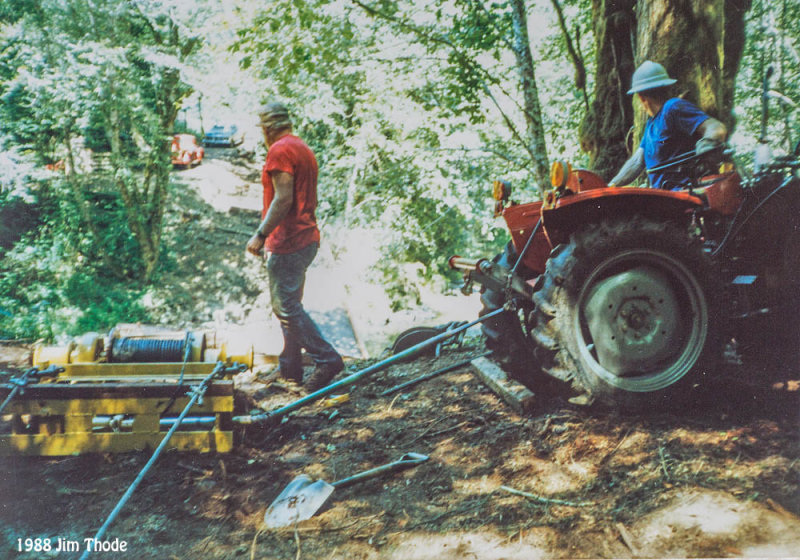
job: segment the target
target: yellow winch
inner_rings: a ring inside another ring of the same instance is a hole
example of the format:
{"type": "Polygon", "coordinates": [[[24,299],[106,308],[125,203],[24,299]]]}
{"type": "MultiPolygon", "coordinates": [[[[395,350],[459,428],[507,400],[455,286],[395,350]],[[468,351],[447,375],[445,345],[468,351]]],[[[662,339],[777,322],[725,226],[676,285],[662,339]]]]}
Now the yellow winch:
{"type": "MultiPolygon", "coordinates": [[[[0,398],[7,401],[0,420],[0,455],[72,455],[90,452],[121,452],[155,447],[174,424],[179,414],[189,401],[191,390],[222,364],[252,368],[254,355],[252,347],[236,348],[228,342],[218,342],[215,332],[149,332],[135,325],[123,325],[112,330],[108,336],[89,333],[62,345],[54,346],[36,345],[31,358],[33,368],[22,377],[0,385],[0,398]]],[[[227,452],[233,448],[233,367],[220,379],[216,379],[206,387],[204,395],[181,422],[170,442],[172,447],[182,450],[227,452]]]]}

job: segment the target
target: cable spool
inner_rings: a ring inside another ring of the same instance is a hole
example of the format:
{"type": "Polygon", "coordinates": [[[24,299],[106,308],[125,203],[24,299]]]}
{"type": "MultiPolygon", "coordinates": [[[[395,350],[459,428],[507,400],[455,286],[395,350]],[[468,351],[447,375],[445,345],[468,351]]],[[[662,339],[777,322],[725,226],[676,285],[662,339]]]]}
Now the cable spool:
{"type": "Polygon", "coordinates": [[[162,340],[156,339],[139,339],[127,338],[114,338],[111,342],[111,350],[108,357],[109,363],[149,363],[182,362],[184,357],[184,351],[187,340],[175,339],[162,340]]]}

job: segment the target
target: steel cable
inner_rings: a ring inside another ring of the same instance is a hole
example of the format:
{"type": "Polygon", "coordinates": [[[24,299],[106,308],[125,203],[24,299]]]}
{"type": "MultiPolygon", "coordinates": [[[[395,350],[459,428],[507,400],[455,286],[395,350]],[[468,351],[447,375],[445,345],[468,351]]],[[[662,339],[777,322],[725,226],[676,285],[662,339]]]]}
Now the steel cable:
{"type": "Polygon", "coordinates": [[[195,403],[202,397],[212,379],[225,371],[224,364],[219,363],[211,373],[191,392],[192,396],[189,402],[178,417],[151,457],[139,473],[136,478],[114,508],[79,559],[84,560],[91,554],[93,545],[102,539],[109,527],[127,502],[166,446],[169,441],[195,403]]]}

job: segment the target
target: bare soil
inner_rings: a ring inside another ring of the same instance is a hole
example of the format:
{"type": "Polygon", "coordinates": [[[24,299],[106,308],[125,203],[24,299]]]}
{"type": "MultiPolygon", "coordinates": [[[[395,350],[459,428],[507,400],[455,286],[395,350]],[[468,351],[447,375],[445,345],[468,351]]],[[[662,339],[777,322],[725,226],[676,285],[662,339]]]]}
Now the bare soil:
{"type": "MultiPolygon", "coordinates": [[[[664,413],[624,415],[606,409],[578,407],[568,403],[569,394],[556,385],[535,386],[536,408],[529,416],[519,416],[475,378],[468,365],[391,396],[380,396],[386,388],[484,351],[480,340],[469,340],[465,346],[389,367],[350,389],[348,402],[325,408],[320,402],[299,410],[277,426],[248,428],[230,454],[164,453],[107,534],[128,543],[128,552],[95,555],[108,558],[221,559],[462,559],[746,557],[798,557],[800,549],[800,364],[768,350],[744,364],[732,357],[710,391],[689,406],[664,413]],[[284,529],[263,531],[264,511],[285,486],[300,472],[329,482],[393,460],[411,450],[431,457],[418,467],[335,491],[316,517],[284,529]],[[528,492],[528,498],[510,493],[502,487],[528,492]]],[[[163,306],[171,324],[244,321],[262,304],[263,271],[243,255],[244,240],[229,231],[250,232],[252,216],[203,203],[197,189],[222,170],[240,177],[241,199],[254,199],[252,167],[211,149],[210,160],[192,171],[171,228],[203,263],[179,262],[163,280],[161,291],[174,297],[163,306]]],[[[55,458],[7,458],[0,460],[0,557],[20,559],[74,557],[78,554],[17,553],[17,538],[83,539],[93,535],[150,456],[150,452],[55,458]]],[[[270,410],[304,395],[297,388],[246,372],[238,378],[245,402],[270,410]]],[[[16,372],[24,366],[24,347],[0,346],[0,369],[16,372]]],[[[353,320],[371,326],[391,323],[388,316],[353,320]]],[[[352,373],[372,362],[352,360],[347,367],[352,373]]],[[[368,336],[388,342],[387,332],[374,330],[368,336]]]]}

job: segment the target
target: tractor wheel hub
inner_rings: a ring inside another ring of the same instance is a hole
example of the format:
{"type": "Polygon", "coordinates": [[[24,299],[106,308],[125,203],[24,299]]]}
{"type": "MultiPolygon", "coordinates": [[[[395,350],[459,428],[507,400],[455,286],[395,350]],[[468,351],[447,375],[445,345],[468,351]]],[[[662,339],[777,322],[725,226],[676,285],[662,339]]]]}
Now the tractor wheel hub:
{"type": "Polygon", "coordinates": [[[649,299],[643,298],[638,299],[631,299],[623,302],[617,314],[616,320],[617,324],[617,328],[622,335],[629,339],[636,341],[647,339],[651,339],[657,332],[658,324],[662,322],[658,314],[658,309],[652,305],[649,299]]]}
{"type": "Polygon", "coordinates": [[[622,376],[646,373],[656,368],[666,359],[681,351],[680,304],[666,274],[653,267],[641,266],[603,279],[590,288],[583,305],[583,315],[599,364],[614,375],[622,376]]]}

